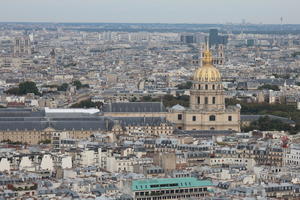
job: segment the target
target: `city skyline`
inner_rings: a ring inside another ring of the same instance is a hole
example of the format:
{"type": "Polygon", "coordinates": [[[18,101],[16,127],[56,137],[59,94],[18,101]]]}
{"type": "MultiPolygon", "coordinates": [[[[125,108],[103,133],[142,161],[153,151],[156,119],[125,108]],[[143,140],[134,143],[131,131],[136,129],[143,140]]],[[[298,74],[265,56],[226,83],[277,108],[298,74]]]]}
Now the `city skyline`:
{"type": "Polygon", "coordinates": [[[270,0],[258,1],[260,0],[246,1],[232,0],[226,1],[220,0],[206,1],[186,0],[188,1],[176,0],[165,0],[161,1],[157,0],[148,1],[142,0],[118,0],[108,1],[102,0],[98,1],[94,0],[89,0],[85,1],[79,0],[69,0],[57,1],[43,0],[45,1],[31,0],[22,1],[16,0],[2,0],[0,10],[0,22],[90,22],[94,23],[98,22],[115,23],[195,23],[199,24],[204,23],[214,23],[218,24],[247,22],[257,24],[261,23],[266,24],[280,24],[282,19],[284,24],[299,24],[298,20],[300,16],[296,9],[300,6],[299,1],[293,0],[286,0],[284,6],[282,6],[282,1],[278,0],[270,0]]]}

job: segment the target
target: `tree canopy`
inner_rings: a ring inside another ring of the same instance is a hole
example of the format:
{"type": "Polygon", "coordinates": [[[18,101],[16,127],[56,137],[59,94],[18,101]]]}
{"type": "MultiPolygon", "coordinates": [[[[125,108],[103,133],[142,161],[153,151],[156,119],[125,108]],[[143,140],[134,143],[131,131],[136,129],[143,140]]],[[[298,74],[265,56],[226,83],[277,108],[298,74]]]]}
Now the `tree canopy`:
{"type": "Polygon", "coordinates": [[[257,88],[260,90],[266,90],[264,89],[269,90],[280,91],[279,87],[276,85],[264,84],[266,85],[263,85],[257,88]]]}
{"type": "Polygon", "coordinates": [[[71,108],[98,108],[102,107],[103,103],[101,102],[92,102],[90,98],[89,99],[83,100],[78,103],[72,105],[71,108]]]}
{"type": "Polygon", "coordinates": [[[21,95],[25,95],[29,93],[34,93],[36,95],[41,95],[41,94],[38,89],[35,83],[36,82],[29,81],[24,82],[20,83],[18,87],[14,88],[11,88],[6,91],[7,94],[21,95]]]}
{"type": "MultiPolygon", "coordinates": [[[[295,133],[300,130],[300,112],[292,105],[278,104],[258,103],[247,103],[233,99],[226,99],[226,105],[233,105],[240,104],[241,106],[241,114],[245,114],[264,115],[274,115],[288,118],[296,122],[296,126],[288,129],[286,129],[286,131],[290,131],[291,133],[295,133]]],[[[271,121],[271,123],[278,123],[275,121],[271,121]]],[[[252,124],[256,126],[258,125],[256,124],[252,124]]],[[[255,128],[254,126],[251,127],[255,128]]]]}
{"type": "Polygon", "coordinates": [[[68,83],[64,83],[56,88],[58,89],[56,90],[61,91],[67,91],[67,90],[69,86],[69,84],[68,83]]]}
{"type": "Polygon", "coordinates": [[[193,83],[190,81],[185,82],[187,83],[183,83],[176,86],[178,89],[190,89],[192,87],[193,83]]]}
{"type": "Polygon", "coordinates": [[[78,90],[84,88],[89,88],[89,85],[87,84],[82,84],[81,81],[77,80],[74,80],[72,83],[73,86],[76,86],[77,91],[78,90]]]}
{"type": "Polygon", "coordinates": [[[247,132],[248,131],[254,130],[267,131],[293,131],[293,127],[292,127],[288,124],[276,119],[271,119],[271,118],[267,116],[262,116],[264,117],[260,117],[257,121],[250,122],[250,126],[244,127],[242,129],[247,132]]]}

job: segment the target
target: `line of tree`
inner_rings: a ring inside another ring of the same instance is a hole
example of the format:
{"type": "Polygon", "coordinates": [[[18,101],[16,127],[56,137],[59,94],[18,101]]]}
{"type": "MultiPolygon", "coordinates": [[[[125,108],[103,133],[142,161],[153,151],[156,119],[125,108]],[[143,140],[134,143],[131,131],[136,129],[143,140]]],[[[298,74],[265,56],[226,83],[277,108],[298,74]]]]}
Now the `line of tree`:
{"type": "Polygon", "coordinates": [[[67,91],[67,90],[69,86],[69,84],[68,83],[64,83],[60,85],[44,85],[43,87],[53,88],[57,88],[58,91],[67,91]]]}
{"type": "Polygon", "coordinates": [[[260,87],[259,85],[258,90],[269,90],[280,91],[280,89],[278,85],[274,85],[266,84],[261,86],[260,87]]]}
{"type": "MultiPolygon", "coordinates": [[[[291,128],[287,128],[286,130],[292,132],[290,133],[295,133],[299,131],[300,131],[300,114],[299,110],[297,110],[295,106],[291,105],[279,104],[257,103],[246,103],[242,101],[239,101],[235,99],[226,99],[226,105],[233,105],[240,104],[241,106],[241,114],[265,115],[273,115],[287,118],[292,120],[296,123],[295,127],[291,128]]],[[[275,120],[271,120],[272,123],[279,123],[275,120]]],[[[256,126],[258,124],[252,124],[256,126]]]]}
{"type": "Polygon", "coordinates": [[[78,90],[84,88],[89,88],[89,84],[82,84],[81,81],[77,80],[74,80],[72,83],[73,86],[76,86],[77,91],[78,90]]]}
{"type": "Polygon", "coordinates": [[[187,81],[186,83],[182,83],[176,86],[178,89],[191,89],[191,88],[193,84],[191,81],[187,81]]]}
{"type": "Polygon", "coordinates": [[[280,120],[276,119],[272,119],[268,116],[262,116],[264,117],[260,117],[258,120],[251,122],[249,126],[243,127],[242,126],[242,131],[248,132],[249,131],[255,130],[266,131],[288,131],[292,133],[295,133],[295,128],[286,123],[285,123],[280,120]]]}
{"type": "Polygon", "coordinates": [[[92,102],[90,98],[89,99],[83,100],[78,103],[71,105],[71,108],[100,108],[104,105],[103,104],[102,102],[92,102]]]}

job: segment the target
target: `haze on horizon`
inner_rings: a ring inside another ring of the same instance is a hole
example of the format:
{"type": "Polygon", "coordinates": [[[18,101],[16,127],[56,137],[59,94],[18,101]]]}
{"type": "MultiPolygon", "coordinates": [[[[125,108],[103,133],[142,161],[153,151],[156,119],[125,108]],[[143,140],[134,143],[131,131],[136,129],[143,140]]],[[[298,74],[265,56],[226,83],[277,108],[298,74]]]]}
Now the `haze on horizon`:
{"type": "Polygon", "coordinates": [[[241,23],[243,19],[247,22],[253,23],[276,24],[280,24],[280,18],[283,17],[283,24],[300,24],[300,14],[299,10],[300,4],[300,0],[205,0],[0,0],[0,22],[101,22],[140,23],[241,23]]]}

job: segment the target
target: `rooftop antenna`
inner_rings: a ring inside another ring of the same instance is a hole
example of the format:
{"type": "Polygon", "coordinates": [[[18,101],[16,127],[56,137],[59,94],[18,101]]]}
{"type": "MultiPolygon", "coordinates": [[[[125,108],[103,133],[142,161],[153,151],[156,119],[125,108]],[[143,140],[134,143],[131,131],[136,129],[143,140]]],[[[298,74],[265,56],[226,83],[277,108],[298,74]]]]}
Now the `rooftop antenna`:
{"type": "Polygon", "coordinates": [[[163,100],[161,95],[160,100],[160,109],[162,113],[163,110],[163,100]]]}
{"type": "Polygon", "coordinates": [[[281,31],[283,31],[283,17],[281,15],[280,19],[281,25],[281,31]]]}
{"type": "Polygon", "coordinates": [[[210,47],[209,49],[209,41],[207,37],[206,42],[206,51],[209,51],[210,47]]]}

